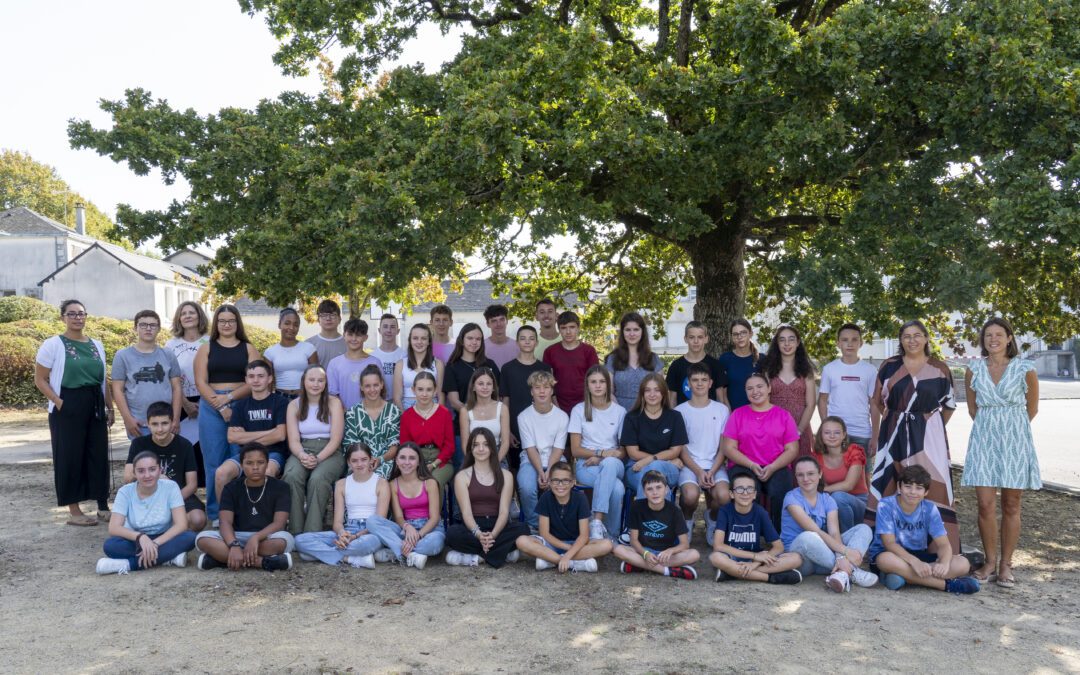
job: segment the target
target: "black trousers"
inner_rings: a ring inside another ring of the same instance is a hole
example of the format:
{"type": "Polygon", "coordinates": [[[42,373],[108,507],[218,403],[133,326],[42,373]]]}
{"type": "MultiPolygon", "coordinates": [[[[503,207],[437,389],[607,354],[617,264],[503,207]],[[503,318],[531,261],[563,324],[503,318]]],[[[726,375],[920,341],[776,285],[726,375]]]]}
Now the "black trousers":
{"type": "Polygon", "coordinates": [[[108,430],[105,417],[103,393],[98,385],[72,389],[63,387],[59,393],[63,407],[49,414],[55,485],[58,506],[65,506],[88,500],[96,500],[99,508],[106,509],[109,490],[108,430]]]}
{"type": "MultiPolygon", "coordinates": [[[[494,568],[498,568],[504,565],[507,557],[516,547],[516,539],[520,536],[530,534],[528,526],[518,520],[508,521],[496,538],[494,546],[485,554],[479,541],[465,525],[460,523],[452,525],[447,532],[446,541],[447,548],[463,553],[480,555],[488,565],[494,568]]],[[[476,522],[482,531],[490,531],[494,526],[497,518],[491,517],[476,517],[476,522]]]]}
{"type": "Polygon", "coordinates": [[[768,499],[768,508],[771,520],[778,534],[781,530],[781,521],[783,510],[783,502],[786,495],[793,487],[792,475],[788,467],[783,467],[775,472],[768,480],[760,484],[759,495],[768,499]]]}

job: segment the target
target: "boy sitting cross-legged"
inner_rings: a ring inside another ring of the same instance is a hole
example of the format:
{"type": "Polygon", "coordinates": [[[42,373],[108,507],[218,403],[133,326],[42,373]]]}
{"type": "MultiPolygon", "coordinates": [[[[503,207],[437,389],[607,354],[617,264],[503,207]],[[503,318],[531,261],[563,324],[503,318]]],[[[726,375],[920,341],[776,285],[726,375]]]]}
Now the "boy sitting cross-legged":
{"type": "Polygon", "coordinates": [[[779,584],[797,584],[803,579],[797,569],[803,560],[798,553],[784,552],[784,546],[770,519],[768,512],[756,502],[757,481],[748,470],[740,468],[732,472],[732,486],[733,500],[719,509],[715,525],[714,550],[709,559],[717,571],[715,580],[719,582],[735,579],[741,579],[779,584]],[[771,547],[765,551],[761,544],[762,538],[771,547]]]}
{"type": "Polygon", "coordinates": [[[669,488],[662,472],[650,470],[641,479],[646,498],[635,500],[631,506],[629,517],[630,545],[615,545],[614,555],[622,561],[620,568],[623,573],[647,571],[675,578],[692,580],[697,578],[696,570],[690,565],[700,559],[699,553],[689,547],[689,534],[682,513],[668,498],[669,488]]]}
{"type": "Polygon", "coordinates": [[[596,559],[611,552],[612,544],[609,539],[589,540],[590,506],[582,493],[572,491],[574,480],[569,464],[559,461],[552,466],[550,472],[550,489],[541,496],[536,510],[539,517],[539,535],[521,535],[516,541],[517,549],[536,558],[536,570],[542,570],[556,567],[560,573],[571,571],[596,572],[598,568],[596,559]]]}

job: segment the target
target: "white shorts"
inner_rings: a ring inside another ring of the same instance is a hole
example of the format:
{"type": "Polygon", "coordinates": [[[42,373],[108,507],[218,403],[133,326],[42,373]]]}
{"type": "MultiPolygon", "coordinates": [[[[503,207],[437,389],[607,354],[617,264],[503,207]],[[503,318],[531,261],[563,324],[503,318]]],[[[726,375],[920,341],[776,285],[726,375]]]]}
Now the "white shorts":
{"type": "MultiPolygon", "coordinates": [[[[699,485],[696,475],[692,470],[684,466],[680,470],[678,481],[680,487],[685,484],[692,484],[699,485]]],[[[718,482],[730,483],[728,475],[725,469],[720,467],[714,475],[714,482],[718,482]]]]}

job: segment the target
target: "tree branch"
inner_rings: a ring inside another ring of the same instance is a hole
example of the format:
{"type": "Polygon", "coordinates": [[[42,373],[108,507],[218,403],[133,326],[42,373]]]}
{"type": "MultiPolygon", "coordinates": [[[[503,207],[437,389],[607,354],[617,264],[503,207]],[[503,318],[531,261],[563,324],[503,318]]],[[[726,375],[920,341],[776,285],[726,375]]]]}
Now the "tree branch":
{"type": "Polygon", "coordinates": [[[621,43],[629,45],[636,55],[641,55],[643,50],[632,40],[625,37],[614,20],[608,14],[600,13],[599,17],[602,26],[605,32],[613,43],[621,43]]]}
{"type": "Polygon", "coordinates": [[[654,50],[655,54],[659,57],[665,51],[668,42],[670,30],[670,0],[658,0],[658,18],[657,39],[654,50]]]}
{"type": "Polygon", "coordinates": [[[681,242],[661,232],[655,221],[652,217],[636,211],[614,213],[615,219],[626,227],[636,229],[651,236],[656,237],[680,247],[684,247],[686,242],[681,242]]]}
{"type": "Polygon", "coordinates": [[[680,15],[679,24],[676,42],[676,64],[681,67],[687,67],[689,60],[689,50],[691,34],[691,28],[694,0],[682,0],[680,10],[680,15]]]}
{"type": "Polygon", "coordinates": [[[572,0],[561,0],[558,11],[558,20],[561,25],[566,26],[570,26],[570,21],[569,17],[572,0]]]}
{"type": "Polygon", "coordinates": [[[462,10],[456,2],[452,2],[449,8],[444,6],[440,0],[425,0],[432,11],[439,19],[458,22],[467,21],[475,28],[486,28],[495,26],[506,21],[514,21],[522,19],[533,11],[534,7],[530,4],[521,0],[515,0],[514,4],[518,11],[497,11],[488,16],[481,16],[466,10],[462,10]]]}

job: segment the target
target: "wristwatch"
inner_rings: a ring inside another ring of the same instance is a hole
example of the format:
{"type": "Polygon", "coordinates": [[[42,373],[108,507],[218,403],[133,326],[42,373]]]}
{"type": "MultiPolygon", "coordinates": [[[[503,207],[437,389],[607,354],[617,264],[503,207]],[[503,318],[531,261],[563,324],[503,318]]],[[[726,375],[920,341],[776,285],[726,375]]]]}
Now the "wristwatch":
{"type": "Polygon", "coordinates": [[[231,548],[234,547],[243,548],[243,543],[238,539],[235,539],[227,545],[231,548]]]}

